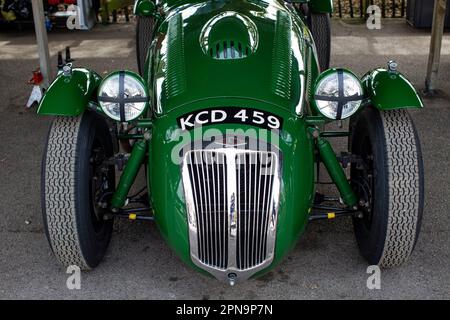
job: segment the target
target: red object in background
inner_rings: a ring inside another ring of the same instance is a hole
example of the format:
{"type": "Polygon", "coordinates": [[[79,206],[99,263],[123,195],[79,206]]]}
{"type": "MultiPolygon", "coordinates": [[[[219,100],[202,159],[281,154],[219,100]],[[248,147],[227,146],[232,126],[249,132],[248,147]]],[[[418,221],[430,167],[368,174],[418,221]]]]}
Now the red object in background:
{"type": "Polygon", "coordinates": [[[30,79],[28,83],[34,85],[38,85],[43,81],[43,77],[42,74],[38,68],[37,70],[33,71],[33,75],[31,79],[30,79]]]}
{"type": "Polygon", "coordinates": [[[77,0],[47,0],[49,5],[55,6],[61,3],[68,4],[66,5],[76,4],[77,2],[77,0]]]}

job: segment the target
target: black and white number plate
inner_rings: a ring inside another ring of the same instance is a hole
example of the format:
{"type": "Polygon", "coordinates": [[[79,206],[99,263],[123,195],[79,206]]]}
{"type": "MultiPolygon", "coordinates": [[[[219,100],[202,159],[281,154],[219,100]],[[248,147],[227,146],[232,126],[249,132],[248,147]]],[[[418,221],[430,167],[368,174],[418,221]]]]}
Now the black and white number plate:
{"type": "Polygon", "coordinates": [[[189,113],[177,118],[178,125],[183,130],[190,130],[196,127],[228,123],[239,124],[243,124],[255,126],[269,130],[281,130],[283,119],[280,117],[269,112],[259,110],[250,108],[230,107],[224,107],[220,108],[211,108],[198,110],[194,112],[189,113]]]}

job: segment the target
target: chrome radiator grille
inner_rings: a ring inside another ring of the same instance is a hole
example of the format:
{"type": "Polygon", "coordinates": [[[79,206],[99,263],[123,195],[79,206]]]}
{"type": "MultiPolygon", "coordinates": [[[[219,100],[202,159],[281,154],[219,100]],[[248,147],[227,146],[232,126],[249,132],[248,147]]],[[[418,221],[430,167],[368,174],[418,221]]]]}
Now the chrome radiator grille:
{"type": "Polygon", "coordinates": [[[262,154],[252,153],[248,154],[238,154],[236,163],[237,191],[237,217],[238,221],[237,234],[237,245],[236,260],[238,269],[242,270],[254,267],[264,262],[267,257],[266,245],[267,237],[267,231],[270,215],[273,181],[274,175],[272,163],[272,154],[260,153],[262,154]]]}
{"type": "Polygon", "coordinates": [[[198,258],[207,265],[218,268],[225,269],[228,262],[228,225],[227,214],[228,213],[226,184],[227,174],[226,159],[224,154],[219,154],[215,152],[194,151],[189,153],[186,159],[189,173],[189,179],[191,184],[195,209],[195,218],[197,225],[197,242],[198,258]]]}
{"type": "Polygon", "coordinates": [[[276,228],[278,196],[279,190],[279,172],[278,157],[275,152],[252,151],[229,148],[230,149],[196,150],[185,152],[182,173],[188,214],[190,247],[193,262],[202,268],[209,271],[219,279],[228,280],[231,275],[242,280],[247,278],[270,263],[273,258],[276,228]]]}

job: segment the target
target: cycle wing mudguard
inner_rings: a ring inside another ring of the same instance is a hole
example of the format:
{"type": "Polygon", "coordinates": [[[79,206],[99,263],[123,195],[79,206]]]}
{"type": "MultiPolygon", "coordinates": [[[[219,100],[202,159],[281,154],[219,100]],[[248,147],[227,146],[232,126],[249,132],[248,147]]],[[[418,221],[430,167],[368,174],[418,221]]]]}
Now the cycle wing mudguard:
{"type": "Polygon", "coordinates": [[[97,101],[97,90],[102,78],[96,73],[87,69],[81,68],[76,68],[67,73],[61,73],[52,83],[44,95],[38,107],[37,113],[43,115],[76,116],[80,115],[87,107],[90,101],[97,101]]]}
{"type": "Polygon", "coordinates": [[[389,110],[411,108],[423,108],[423,103],[418,93],[412,84],[405,76],[398,72],[384,69],[375,69],[375,70],[368,72],[362,79],[364,90],[371,102],[377,109],[385,111],[389,110]]]}

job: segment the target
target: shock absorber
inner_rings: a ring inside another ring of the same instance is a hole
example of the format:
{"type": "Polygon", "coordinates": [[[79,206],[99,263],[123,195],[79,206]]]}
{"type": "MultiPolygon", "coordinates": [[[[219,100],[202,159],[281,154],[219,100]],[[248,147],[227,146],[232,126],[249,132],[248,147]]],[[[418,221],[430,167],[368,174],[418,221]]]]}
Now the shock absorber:
{"type": "Polygon", "coordinates": [[[127,196],[143,162],[147,151],[147,140],[144,134],[144,139],[136,142],[133,147],[131,154],[123,171],[117,188],[112,198],[111,203],[111,209],[114,211],[119,209],[125,205],[127,196]]]}
{"type": "Polygon", "coordinates": [[[348,206],[355,209],[357,205],[358,201],[356,196],[351,187],[348,181],[344,171],[339,162],[333,149],[332,148],[330,143],[325,139],[321,137],[317,129],[312,129],[310,132],[317,142],[317,146],[319,151],[320,157],[326,168],[331,178],[335,184],[339,191],[342,199],[348,206]]]}

